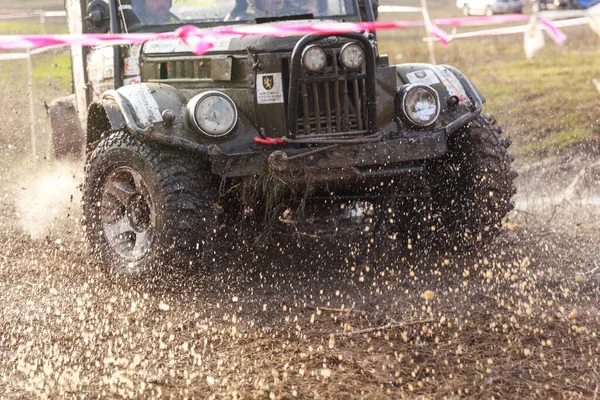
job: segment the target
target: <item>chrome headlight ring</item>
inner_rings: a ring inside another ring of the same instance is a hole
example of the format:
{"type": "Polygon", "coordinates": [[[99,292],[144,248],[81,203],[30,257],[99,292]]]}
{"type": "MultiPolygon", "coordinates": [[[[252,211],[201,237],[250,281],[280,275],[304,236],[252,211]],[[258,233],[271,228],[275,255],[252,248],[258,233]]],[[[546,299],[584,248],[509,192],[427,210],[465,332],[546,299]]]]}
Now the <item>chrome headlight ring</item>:
{"type": "Polygon", "coordinates": [[[436,90],[429,86],[421,84],[410,84],[402,90],[400,106],[401,117],[414,126],[419,128],[423,128],[432,125],[438,118],[441,109],[440,104],[439,96],[436,90]]]}
{"type": "Polygon", "coordinates": [[[365,59],[365,53],[361,45],[356,42],[350,42],[343,46],[340,52],[340,60],[343,65],[347,68],[352,70],[356,70],[364,63],[365,59]]]}
{"type": "Polygon", "coordinates": [[[224,93],[217,91],[206,91],[192,98],[187,105],[187,115],[190,123],[194,129],[207,136],[213,138],[223,137],[228,134],[235,128],[238,118],[238,111],[236,106],[232,99],[224,93]]]}
{"type": "Polygon", "coordinates": [[[305,48],[302,53],[302,65],[306,68],[312,72],[316,72],[321,71],[325,67],[326,63],[326,55],[325,50],[321,47],[317,45],[312,45],[305,48]]]}

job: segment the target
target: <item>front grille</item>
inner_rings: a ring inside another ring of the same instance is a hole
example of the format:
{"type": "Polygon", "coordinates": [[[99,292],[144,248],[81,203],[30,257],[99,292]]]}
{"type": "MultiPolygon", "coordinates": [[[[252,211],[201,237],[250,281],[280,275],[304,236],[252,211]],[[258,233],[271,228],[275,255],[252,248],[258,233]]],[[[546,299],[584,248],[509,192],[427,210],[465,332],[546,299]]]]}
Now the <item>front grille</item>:
{"type": "MultiPolygon", "coordinates": [[[[365,63],[357,70],[349,70],[343,66],[339,60],[342,42],[334,46],[327,44],[322,45],[327,55],[327,65],[324,71],[313,73],[305,69],[301,64],[301,55],[304,49],[312,43],[323,40],[323,37],[307,35],[295,45],[290,62],[287,98],[287,138],[292,139],[310,141],[349,139],[377,132],[376,109],[375,59],[371,43],[364,35],[356,33],[337,35],[355,41],[361,44],[365,52],[365,63]]],[[[288,59],[283,59],[282,64],[282,72],[288,70],[288,59]]]]}
{"type": "Polygon", "coordinates": [[[367,132],[366,109],[366,70],[364,65],[357,71],[346,70],[339,62],[339,49],[329,49],[327,70],[318,74],[313,74],[303,68],[301,78],[299,82],[300,86],[297,116],[297,135],[304,135],[343,134],[352,135],[363,134],[367,132]]]}

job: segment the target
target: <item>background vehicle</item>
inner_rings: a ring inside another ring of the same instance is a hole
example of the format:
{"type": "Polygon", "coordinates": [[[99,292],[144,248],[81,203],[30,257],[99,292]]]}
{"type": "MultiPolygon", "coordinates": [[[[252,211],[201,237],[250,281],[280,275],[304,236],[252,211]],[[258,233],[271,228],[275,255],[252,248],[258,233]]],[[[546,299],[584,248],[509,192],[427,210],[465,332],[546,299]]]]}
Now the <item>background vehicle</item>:
{"type": "MultiPolygon", "coordinates": [[[[492,238],[512,205],[514,171],[507,149],[511,141],[499,138],[501,131],[491,116],[481,114],[484,97],[461,72],[451,67],[417,64],[390,65],[387,56],[378,53],[376,36],[370,31],[327,36],[307,35],[302,37],[236,36],[220,38],[210,52],[197,57],[179,40],[154,40],[141,45],[75,49],[72,56],[75,88],[83,88],[75,96],[84,129],[87,161],[83,204],[87,239],[93,252],[113,271],[137,276],[167,265],[187,264],[217,237],[216,230],[225,220],[291,224],[308,223],[316,217],[335,226],[337,211],[358,205],[389,230],[431,233],[449,243],[478,243],[492,238]],[[317,210],[312,215],[302,210],[317,210]]],[[[88,31],[170,31],[188,22],[204,28],[224,23],[291,24],[317,19],[329,22],[375,20],[372,2],[321,0],[314,9],[263,9],[241,0],[231,9],[186,1],[184,14],[175,2],[170,10],[175,19],[165,24],[142,24],[133,7],[117,7],[116,0],[93,0],[85,10],[79,2],[68,3],[72,31],[82,30],[86,20],[88,31]]],[[[74,129],[55,129],[59,140],[74,129]]]]}
{"type": "Polygon", "coordinates": [[[457,7],[462,8],[464,16],[475,15],[490,15],[497,14],[520,13],[522,12],[524,5],[523,0],[457,0],[457,7]]]}
{"type": "Polygon", "coordinates": [[[593,6],[598,3],[598,0],[532,0],[531,5],[532,11],[535,12],[546,10],[565,9],[586,9],[593,6]]]}
{"type": "Polygon", "coordinates": [[[553,0],[549,1],[545,0],[531,0],[531,6],[532,12],[536,12],[545,10],[562,9],[574,8],[572,2],[569,0],[553,0]]]}

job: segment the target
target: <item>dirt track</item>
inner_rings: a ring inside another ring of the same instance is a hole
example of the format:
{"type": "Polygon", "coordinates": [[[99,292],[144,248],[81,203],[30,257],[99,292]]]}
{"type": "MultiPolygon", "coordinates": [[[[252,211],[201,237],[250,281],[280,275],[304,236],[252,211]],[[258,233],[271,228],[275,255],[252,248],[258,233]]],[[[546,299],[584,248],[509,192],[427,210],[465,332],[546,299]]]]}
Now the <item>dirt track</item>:
{"type": "MultiPolygon", "coordinates": [[[[156,397],[163,395],[228,398],[397,398],[402,397],[597,398],[600,393],[600,267],[600,207],[594,204],[600,192],[598,155],[521,167],[517,208],[499,239],[477,254],[412,254],[405,243],[360,237],[316,243],[305,238],[301,250],[289,245],[253,249],[215,245],[213,254],[198,263],[195,272],[159,282],[130,282],[110,280],[87,255],[79,226],[70,219],[65,230],[44,231],[35,240],[18,226],[24,217],[17,195],[3,199],[0,229],[0,392],[4,398],[40,397],[156,397]]],[[[31,217],[34,222],[46,212],[39,207],[31,217]]],[[[58,214],[72,213],[75,209],[58,208],[58,214]]]]}

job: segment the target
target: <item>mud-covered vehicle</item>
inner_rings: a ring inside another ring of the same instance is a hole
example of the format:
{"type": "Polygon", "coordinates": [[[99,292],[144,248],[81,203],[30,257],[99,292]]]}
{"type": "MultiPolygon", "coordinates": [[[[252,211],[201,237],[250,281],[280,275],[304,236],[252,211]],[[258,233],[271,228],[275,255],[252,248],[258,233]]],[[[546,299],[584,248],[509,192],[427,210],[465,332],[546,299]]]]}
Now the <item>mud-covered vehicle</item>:
{"type": "MultiPolygon", "coordinates": [[[[197,57],[178,39],[153,40],[139,45],[72,49],[74,96],[54,102],[51,111],[57,157],[83,154],[86,158],[83,211],[87,239],[92,250],[109,269],[128,274],[142,274],[159,267],[191,262],[214,240],[253,240],[219,233],[220,226],[240,224],[298,226],[322,223],[336,225],[339,218],[357,214],[379,223],[386,237],[412,231],[416,237],[430,235],[451,243],[481,243],[493,237],[511,206],[514,174],[507,149],[511,141],[500,138],[501,130],[490,115],[481,114],[484,97],[462,73],[451,66],[423,64],[390,65],[387,55],[379,54],[375,32],[359,32],[336,35],[292,37],[252,36],[226,36],[213,38],[215,46],[206,54],[197,57]]],[[[281,0],[229,1],[205,0],[167,1],[167,15],[153,20],[147,4],[114,0],[93,0],[88,4],[67,0],[71,32],[170,32],[186,23],[208,28],[226,24],[253,24],[267,28],[271,24],[294,24],[310,22],[374,21],[377,7],[369,0],[320,0],[292,4],[281,0]]]]}

